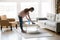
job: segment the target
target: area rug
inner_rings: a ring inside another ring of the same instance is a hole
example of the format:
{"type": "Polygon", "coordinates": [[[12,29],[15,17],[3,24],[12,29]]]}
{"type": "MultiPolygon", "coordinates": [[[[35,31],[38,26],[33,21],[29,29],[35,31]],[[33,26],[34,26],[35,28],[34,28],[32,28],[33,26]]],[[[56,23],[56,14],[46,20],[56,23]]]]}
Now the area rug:
{"type": "Polygon", "coordinates": [[[28,33],[23,33],[18,30],[20,29],[15,29],[14,31],[25,38],[35,38],[46,37],[53,37],[53,35],[47,32],[42,29],[39,30],[41,31],[37,31],[28,33]]]}
{"type": "Polygon", "coordinates": [[[26,38],[35,38],[46,37],[50,37],[54,36],[48,33],[44,33],[40,32],[41,33],[32,33],[34,34],[30,33],[29,34],[27,33],[22,33],[20,34],[26,38]]]}

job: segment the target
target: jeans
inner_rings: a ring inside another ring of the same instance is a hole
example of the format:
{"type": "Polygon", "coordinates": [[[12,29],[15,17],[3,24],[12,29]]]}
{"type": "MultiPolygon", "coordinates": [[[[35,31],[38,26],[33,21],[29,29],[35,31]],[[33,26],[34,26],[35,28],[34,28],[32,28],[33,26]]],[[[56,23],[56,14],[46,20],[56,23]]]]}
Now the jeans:
{"type": "Polygon", "coordinates": [[[23,31],[23,21],[22,17],[18,16],[20,24],[21,31],[23,31]]]}

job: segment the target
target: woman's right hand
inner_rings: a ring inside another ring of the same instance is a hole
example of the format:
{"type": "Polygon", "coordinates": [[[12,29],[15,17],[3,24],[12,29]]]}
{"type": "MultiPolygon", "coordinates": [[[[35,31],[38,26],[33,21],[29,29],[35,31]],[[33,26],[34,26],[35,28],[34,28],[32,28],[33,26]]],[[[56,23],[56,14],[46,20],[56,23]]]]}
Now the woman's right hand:
{"type": "Polygon", "coordinates": [[[33,21],[32,24],[35,24],[33,21]]]}

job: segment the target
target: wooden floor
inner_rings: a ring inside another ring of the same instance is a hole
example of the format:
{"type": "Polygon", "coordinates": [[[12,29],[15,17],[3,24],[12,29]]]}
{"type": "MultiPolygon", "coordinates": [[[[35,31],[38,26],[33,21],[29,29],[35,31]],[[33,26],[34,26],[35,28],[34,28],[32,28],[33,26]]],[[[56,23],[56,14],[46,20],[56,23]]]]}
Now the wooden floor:
{"type": "Polygon", "coordinates": [[[13,31],[8,30],[3,32],[0,31],[0,34],[1,38],[0,39],[3,40],[60,40],[60,35],[58,34],[56,34],[56,33],[46,29],[43,29],[43,30],[48,32],[53,35],[55,36],[49,37],[45,37],[35,38],[31,38],[27,39],[17,33],[13,31]]]}

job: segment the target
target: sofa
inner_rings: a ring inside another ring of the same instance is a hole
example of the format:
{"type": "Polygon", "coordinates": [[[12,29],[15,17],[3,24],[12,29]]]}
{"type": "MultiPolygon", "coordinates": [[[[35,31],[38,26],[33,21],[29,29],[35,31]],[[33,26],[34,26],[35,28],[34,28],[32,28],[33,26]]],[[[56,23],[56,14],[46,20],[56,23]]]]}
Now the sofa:
{"type": "Polygon", "coordinates": [[[59,33],[60,31],[60,14],[53,14],[49,13],[48,15],[47,13],[47,20],[40,20],[38,21],[39,25],[43,27],[44,28],[46,28],[52,31],[56,31],[54,32],[59,33]]]}

